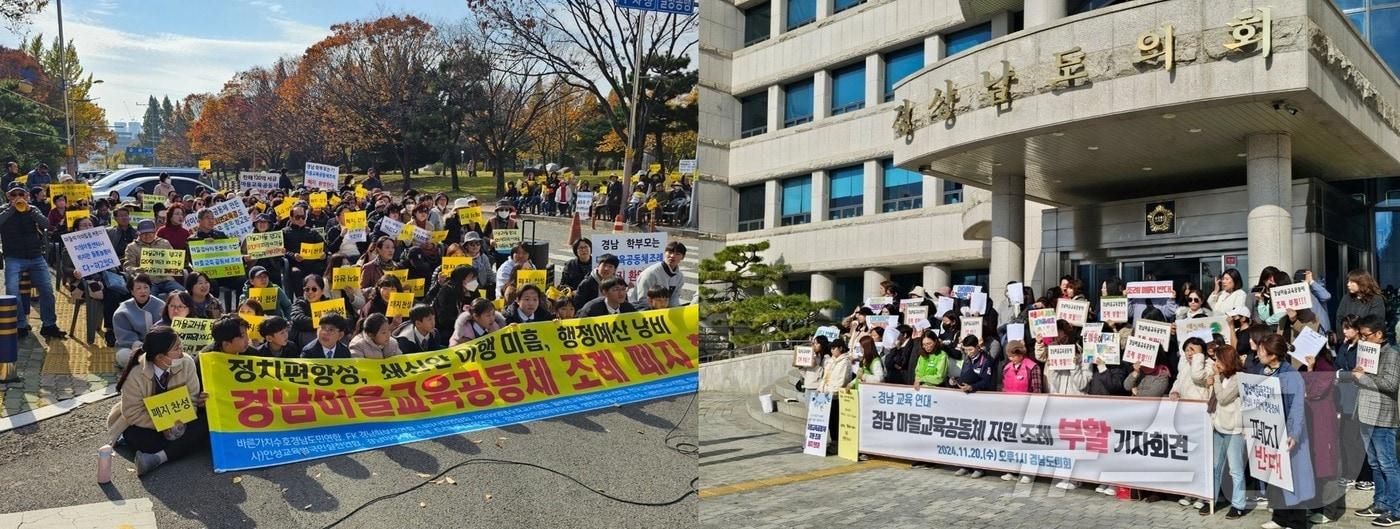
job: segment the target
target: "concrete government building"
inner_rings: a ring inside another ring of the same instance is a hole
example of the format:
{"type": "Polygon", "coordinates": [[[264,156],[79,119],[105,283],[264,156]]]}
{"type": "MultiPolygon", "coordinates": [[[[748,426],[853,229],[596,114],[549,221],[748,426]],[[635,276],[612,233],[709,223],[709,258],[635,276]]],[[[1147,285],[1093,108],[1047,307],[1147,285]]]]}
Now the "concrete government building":
{"type": "Polygon", "coordinates": [[[771,241],[767,257],[792,266],[784,291],[842,301],[847,312],[889,278],[910,289],[913,285],[983,284],[1001,306],[1005,283],[1026,280],[1040,293],[1066,273],[1082,278],[1094,300],[1105,277],[1174,279],[1208,285],[1223,268],[1238,268],[1252,286],[1262,267],[1312,268],[1334,294],[1343,292],[1347,270],[1368,269],[1384,287],[1400,285],[1400,85],[1400,0],[703,0],[700,4],[700,223],[721,244],[771,241]]]}

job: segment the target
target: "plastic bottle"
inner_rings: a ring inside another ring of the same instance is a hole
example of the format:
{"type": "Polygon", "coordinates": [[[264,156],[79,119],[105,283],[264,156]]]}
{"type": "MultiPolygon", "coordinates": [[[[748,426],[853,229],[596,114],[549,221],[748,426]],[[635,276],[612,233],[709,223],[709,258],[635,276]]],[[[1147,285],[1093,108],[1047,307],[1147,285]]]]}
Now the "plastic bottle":
{"type": "Polygon", "coordinates": [[[101,484],[111,483],[112,473],[111,469],[113,449],[111,445],[104,445],[98,449],[97,482],[101,484]]]}

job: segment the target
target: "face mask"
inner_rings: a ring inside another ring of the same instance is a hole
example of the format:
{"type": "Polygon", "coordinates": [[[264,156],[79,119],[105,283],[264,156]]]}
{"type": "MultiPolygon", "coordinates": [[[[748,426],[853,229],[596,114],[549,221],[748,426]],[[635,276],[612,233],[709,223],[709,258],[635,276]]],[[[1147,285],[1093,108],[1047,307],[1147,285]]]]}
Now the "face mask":
{"type": "Polygon", "coordinates": [[[501,210],[496,212],[497,217],[501,219],[507,219],[509,216],[509,211],[503,210],[501,210]]]}
{"type": "Polygon", "coordinates": [[[466,290],[473,291],[477,290],[479,286],[478,281],[474,279],[466,283],[466,290]]]}

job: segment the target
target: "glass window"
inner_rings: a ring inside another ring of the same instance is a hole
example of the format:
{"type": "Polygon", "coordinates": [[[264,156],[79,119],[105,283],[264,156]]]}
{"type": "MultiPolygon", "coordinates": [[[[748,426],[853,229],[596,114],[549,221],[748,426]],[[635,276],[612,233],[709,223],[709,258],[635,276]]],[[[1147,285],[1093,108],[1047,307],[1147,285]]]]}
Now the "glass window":
{"type": "Polygon", "coordinates": [[[908,170],[895,166],[890,158],[881,161],[884,175],[883,188],[883,198],[881,211],[886,213],[922,207],[922,183],[923,175],[917,172],[908,170]]]}
{"type": "Polygon", "coordinates": [[[816,0],[788,0],[788,8],[786,20],[786,29],[791,30],[812,22],[816,19],[816,0]]]}
{"type": "Polygon", "coordinates": [[[1352,24],[1363,37],[1366,37],[1367,33],[1367,27],[1365,22],[1366,18],[1366,14],[1363,10],[1362,12],[1357,12],[1346,15],[1351,24],[1352,24]]]}
{"type": "Polygon", "coordinates": [[[811,79],[785,85],[784,126],[788,127],[812,121],[813,116],[813,83],[811,79]]]}
{"type": "Polygon", "coordinates": [[[739,189],[738,231],[743,232],[763,229],[765,205],[765,187],[763,183],[739,189]]]}
{"type": "Polygon", "coordinates": [[[951,56],[991,40],[992,38],[992,30],[990,22],[988,22],[962,30],[945,35],[946,49],[946,55],[951,56]]]}
{"type": "Polygon", "coordinates": [[[838,13],[845,10],[859,5],[865,3],[866,0],[835,0],[833,13],[838,13]]]}
{"type": "Polygon", "coordinates": [[[804,176],[788,178],[782,181],[781,225],[786,226],[806,223],[810,222],[811,200],[811,178],[809,174],[804,176]]]}
{"type": "Polygon", "coordinates": [[[833,220],[859,216],[863,214],[863,165],[856,165],[830,171],[830,185],[829,218],[833,220]]]}
{"type": "Polygon", "coordinates": [[[1333,0],[1340,10],[1346,10],[1363,8],[1366,0],[1333,0]]]}
{"type": "Polygon", "coordinates": [[[963,202],[963,184],[947,180],[943,180],[943,204],[957,204],[963,202]]]}
{"type": "Polygon", "coordinates": [[[1400,6],[1383,8],[1373,8],[1369,14],[1370,22],[1369,40],[1372,46],[1380,56],[1393,70],[1400,68],[1400,6]]]}
{"type": "Polygon", "coordinates": [[[1078,14],[1093,10],[1128,1],[1129,0],[1070,0],[1068,13],[1071,15],[1078,14]]]}
{"type": "Polygon", "coordinates": [[[864,107],[865,72],[864,63],[858,63],[832,72],[831,109],[832,116],[860,109],[864,107]]]}
{"type": "Polygon", "coordinates": [[[1011,13],[1010,17],[1009,26],[1010,26],[1008,32],[1013,33],[1018,32],[1024,29],[1024,11],[1016,11],[1011,13]]]}
{"type": "Polygon", "coordinates": [[[884,102],[892,101],[894,97],[894,87],[897,83],[918,70],[924,66],[924,51],[923,42],[913,46],[890,53],[885,56],[884,102]]]}
{"type": "Polygon", "coordinates": [[[766,2],[744,11],[744,45],[748,46],[768,39],[771,33],[771,4],[766,2]]]}
{"type": "Polygon", "coordinates": [[[765,133],[767,124],[768,101],[767,92],[763,91],[741,98],[741,137],[744,138],[765,133]]]}

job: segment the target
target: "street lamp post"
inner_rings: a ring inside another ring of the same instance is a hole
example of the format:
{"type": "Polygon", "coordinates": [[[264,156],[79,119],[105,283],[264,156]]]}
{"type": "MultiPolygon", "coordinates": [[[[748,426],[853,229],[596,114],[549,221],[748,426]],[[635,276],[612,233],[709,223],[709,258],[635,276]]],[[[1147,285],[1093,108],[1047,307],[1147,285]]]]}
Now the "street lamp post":
{"type": "Polygon", "coordinates": [[[68,168],[67,172],[71,175],[77,175],[76,152],[73,143],[73,134],[70,122],[69,97],[70,84],[69,79],[70,64],[68,63],[67,42],[64,36],[62,9],[62,0],[55,0],[58,19],[60,73],[61,79],[64,116],[66,151],[68,168]]]}

